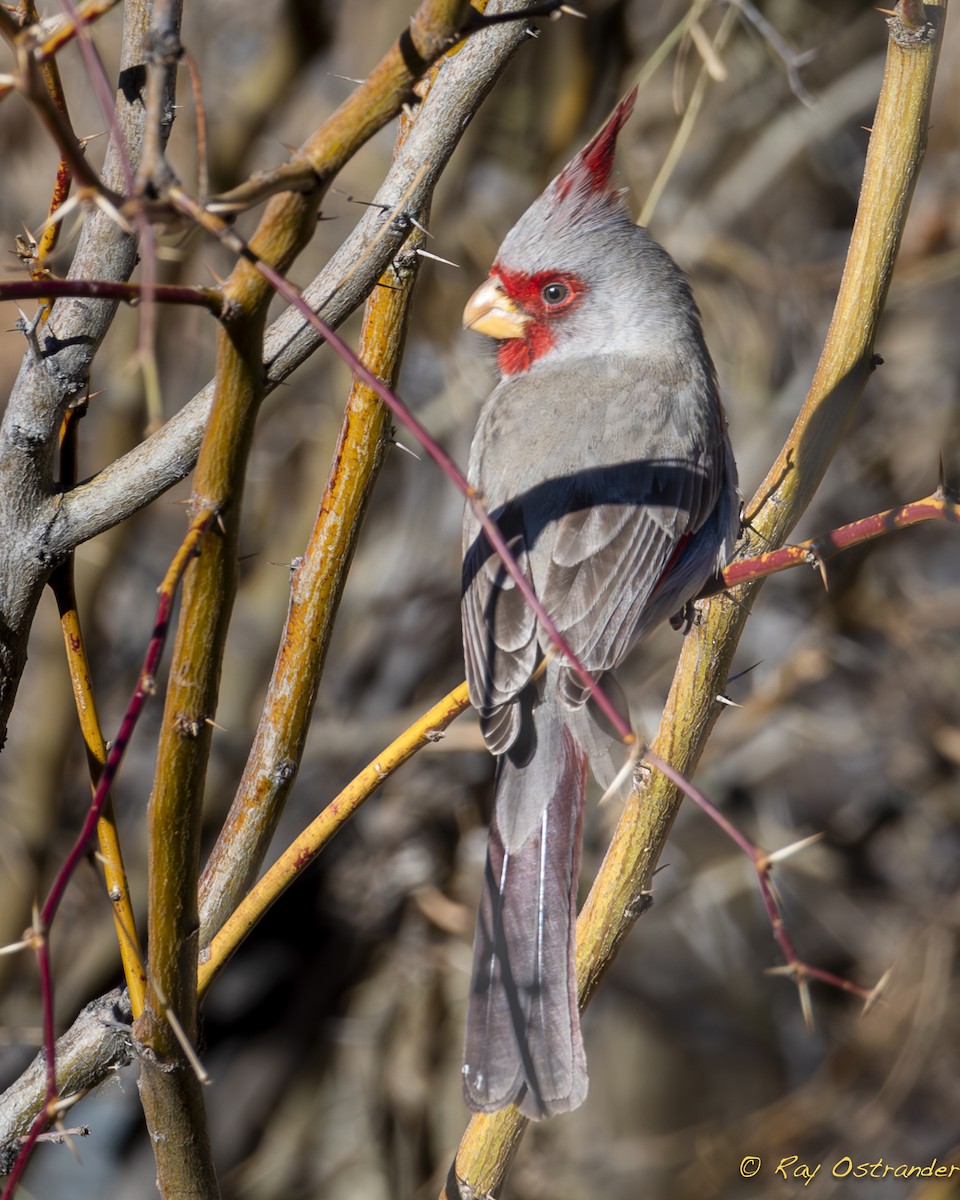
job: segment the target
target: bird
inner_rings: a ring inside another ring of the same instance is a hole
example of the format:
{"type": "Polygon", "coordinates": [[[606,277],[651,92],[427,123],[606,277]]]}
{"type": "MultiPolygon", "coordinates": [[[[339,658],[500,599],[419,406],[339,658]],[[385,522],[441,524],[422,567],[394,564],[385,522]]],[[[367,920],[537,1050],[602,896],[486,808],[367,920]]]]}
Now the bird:
{"type": "MultiPolygon", "coordinates": [[[[629,716],[613,672],[642,638],[664,621],[684,613],[731,556],[740,525],[737,472],[714,370],[688,280],[667,252],[631,218],[624,192],[611,184],[617,137],[634,108],[636,88],[506,234],[488,276],[465,305],[464,327],[496,340],[499,381],[482,406],[470,451],[467,479],[567,646],[626,720],[629,716]]],[[[496,757],[495,792],[474,945],[462,1069],[465,1102],[475,1112],[493,1112],[514,1103],[529,1119],[547,1118],[579,1107],[587,1095],[588,1075],[578,1009],[575,958],[576,901],[587,769],[606,786],[616,772],[617,739],[580,676],[558,652],[490,543],[470,502],[464,513],[461,615],[468,690],[488,749],[496,757]]]]}

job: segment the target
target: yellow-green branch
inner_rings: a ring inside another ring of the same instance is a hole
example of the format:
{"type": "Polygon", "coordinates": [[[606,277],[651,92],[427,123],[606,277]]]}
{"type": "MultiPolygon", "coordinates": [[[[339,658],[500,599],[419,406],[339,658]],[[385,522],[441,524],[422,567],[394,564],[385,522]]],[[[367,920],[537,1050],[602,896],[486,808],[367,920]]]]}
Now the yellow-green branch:
{"type": "Polygon", "coordinates": [[[452,691],[393,742],[374,760],[337,796],[287,849],[251,890],[215,936],[199,969],[199,991],[202,998],[223,967],[257,922],[279,897],[311,863],[360,806],[384,783],[394,771],[425,746],[437,740],[448,726],[469,704],[465,682],[452,691]]]}

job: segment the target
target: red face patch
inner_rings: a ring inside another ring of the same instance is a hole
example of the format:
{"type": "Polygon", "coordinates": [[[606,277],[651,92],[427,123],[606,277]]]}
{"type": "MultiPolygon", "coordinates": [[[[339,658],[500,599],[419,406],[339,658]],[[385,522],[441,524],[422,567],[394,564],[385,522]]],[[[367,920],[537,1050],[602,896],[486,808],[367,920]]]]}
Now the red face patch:
{"type": "Polygon", "coordinates": [[[514,375],[526,370],[554,346],[553,323],[575,309],[586,289],[579,277],[567,272],[543,271],[530,275],[501,268],[494,264],[490,274],[500,280],[504,293],[529,317],[524,336],[503,341],[498,348],[498,364],[502,375],[514,375]]]}

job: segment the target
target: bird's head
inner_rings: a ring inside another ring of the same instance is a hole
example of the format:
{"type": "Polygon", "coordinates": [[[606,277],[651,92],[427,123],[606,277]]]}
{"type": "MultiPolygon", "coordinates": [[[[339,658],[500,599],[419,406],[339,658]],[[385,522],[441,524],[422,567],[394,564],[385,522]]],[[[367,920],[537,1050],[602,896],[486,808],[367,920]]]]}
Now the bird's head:
{"type": "Polygon", "coordinates": [[[683,277],[663,250],[631,218],[622,191],[610,185],[617,136],[634,108],[636,89],[620,102],[605,125],[539,196],[504,239],[488,277],[468,301],[463,318],[465,328],[499,340],[498,363],[502,375],[515,375],[542,363],[592,355],[600,351],[638,353],[663,339],[665,318],[671,318],[669,296],[683,294],[689,308],[689,295],[683,277]]]}

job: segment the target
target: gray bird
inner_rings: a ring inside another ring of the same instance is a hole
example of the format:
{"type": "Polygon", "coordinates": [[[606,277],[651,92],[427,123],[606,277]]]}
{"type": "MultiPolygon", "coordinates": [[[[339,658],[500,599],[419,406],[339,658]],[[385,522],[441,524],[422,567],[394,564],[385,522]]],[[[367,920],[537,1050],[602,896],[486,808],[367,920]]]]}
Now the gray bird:
{"type": "MultiPolygon", "coordinates": [[[[468,301],[464,326],[498,340],[499,383],[481,409],[467,475],[566,643],[620,711],[626,708],[611,673],[650,630],[686,607],[725,564],[738,533],[737,476],[714,372],[689,284],[669,255],[630,216],[621,193],[609,186],[616,139],[633,108],[635,91],[620,103],[605,126],[534,202],[504,239],[488,278],[468,301]]],[[[466,1103],[484,1113],[515,1103],[528,1118],[544,1118],[579,1106],[587,1094],[588,1079],[578,1012],[574,956],[577,882],[587,761],[602,784],[610,782],[612,740],[580,680],[556,652],[467,506],[463,530],[462,614],[467,680],[488,749],[497,757],[496,794],[477,929],[462,1070],[466,1103]]]]}

